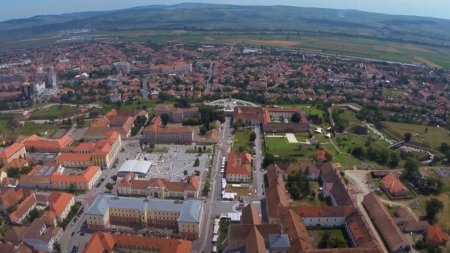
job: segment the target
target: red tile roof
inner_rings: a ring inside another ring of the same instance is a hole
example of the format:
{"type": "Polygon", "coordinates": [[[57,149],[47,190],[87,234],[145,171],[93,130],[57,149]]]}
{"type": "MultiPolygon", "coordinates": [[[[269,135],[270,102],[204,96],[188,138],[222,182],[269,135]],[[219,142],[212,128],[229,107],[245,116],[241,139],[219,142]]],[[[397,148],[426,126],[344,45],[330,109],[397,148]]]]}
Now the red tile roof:
{"type": "Polygon", "coordinates": [[[6,159],[10,157],[19,151],[23,148],[26,147],[21,143],[15,143],[10,146],[4,149],[0,152],[0,159],[6,159]]]}
{"type": "Polygon", "coordinates": [[[92,236],[90,240],[86,245],[83,252],[86,253],[112,252],[115,246],[126,247],[153,248],[157,248],[159,253],[187,253],[191,252],[192,242],[184,240],[172,239],[166,239],[143,237],[138,236],[120,235],[115,235],[108,233],[97,232],[92,236]]]}
{"type": "Polygon", "coordinates": [[[227,169],[226,167],[227,174],[241,175],[245,175],[250,176],[252,172],[252,165],[251,167],[252,158],[251,154],[247,153],[231,153],[228,155],[227,164],[227,169]]]}
{"type": "Polygon", "coordinates": [[[69,204],[74,197],[73,194],[68,193],[64,192],[52,192],[48,197],[48,201],[50,205],[51,210],[59,217],[61,216],[63,212],[69,204]]]}
{"type": "Polygon", "coordinates": [[[426,237],[427,241],[427,243],[429,243],[437,245],[445,245],[450,239],[449,235],[441,230],[441,228],[437,225],[430,225],[428,228],[426,237]]]}

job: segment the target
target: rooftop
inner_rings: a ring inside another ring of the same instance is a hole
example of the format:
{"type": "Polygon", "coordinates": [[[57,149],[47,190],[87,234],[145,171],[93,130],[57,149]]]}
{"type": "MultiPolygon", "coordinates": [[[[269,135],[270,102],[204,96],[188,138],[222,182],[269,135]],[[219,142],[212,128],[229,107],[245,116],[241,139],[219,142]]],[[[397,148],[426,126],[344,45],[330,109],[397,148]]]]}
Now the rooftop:
{"type": "Polygon", "coordinates": [[[102,215],[110,208],[130,209],[144,211],[166,211],[181,212],[178,221],[185,222],[200,222],[200,219],[203,206],[203,202],[200,200],[186,200],[182,201],[174,200],[152,199],[135,198],[131,197],[123,197],[107,194],[99,194],[86,212],[87,214],[96,215],[102,215]]]}

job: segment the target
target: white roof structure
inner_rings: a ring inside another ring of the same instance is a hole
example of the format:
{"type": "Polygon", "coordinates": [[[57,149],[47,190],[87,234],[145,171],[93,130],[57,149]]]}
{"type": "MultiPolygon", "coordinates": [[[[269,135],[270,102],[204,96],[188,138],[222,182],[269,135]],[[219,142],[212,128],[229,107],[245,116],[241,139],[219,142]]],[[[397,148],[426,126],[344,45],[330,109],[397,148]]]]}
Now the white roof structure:
{"type": "Polygon", "coordinates": [[[150,169],[152,162],[143,160],[126,160],[120,167],[118,171],[118,174],[137,173],[136,174],[146,175],[150,169]]]}

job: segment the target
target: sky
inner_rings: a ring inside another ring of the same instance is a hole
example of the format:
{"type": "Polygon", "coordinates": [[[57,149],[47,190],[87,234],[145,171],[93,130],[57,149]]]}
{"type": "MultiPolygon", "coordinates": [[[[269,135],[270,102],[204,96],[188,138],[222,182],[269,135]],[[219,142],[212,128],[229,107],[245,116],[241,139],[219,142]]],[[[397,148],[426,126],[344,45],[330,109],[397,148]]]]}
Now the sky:
{"type": "Polygon", "coordinates": [[[316,7],[340,9],[353,9],[365,11],[392,14],[411,15],[444,18],[450,20],[450,0],[226,0],[228,1],[220,0],[191,0],[178,1],[176,0],[0,0],[0,21],[11,19],[25,18],[37,15],[56,14],[87,11],[110,10],[157,4],[174,4],[182,2],[223,3],[232,4],[255,5],[284,5],[308,7],[316,7]]]}

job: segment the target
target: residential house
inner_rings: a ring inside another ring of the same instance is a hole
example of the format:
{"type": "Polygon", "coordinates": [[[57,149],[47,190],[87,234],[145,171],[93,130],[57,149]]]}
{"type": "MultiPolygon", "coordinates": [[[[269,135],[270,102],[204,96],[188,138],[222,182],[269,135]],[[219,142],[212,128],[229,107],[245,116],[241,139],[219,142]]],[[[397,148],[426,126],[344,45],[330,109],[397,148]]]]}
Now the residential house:
{"type": "Polygon", "coordinates": [[[426,240],[427,244],[442,246],[446,247],[450,238],[449,234],[445,232],[444,233],[438,225],[430,225],[426,233],[426,240]]]}
{"type": "Polygon", "coordinates": [[[390,173],[384,177],[383,178],[380,183],[380,187],[389,195],[396,198],[401,197],[407,197],[410,193],[407,187],[396,177],[391,173],[390,173]]]}

